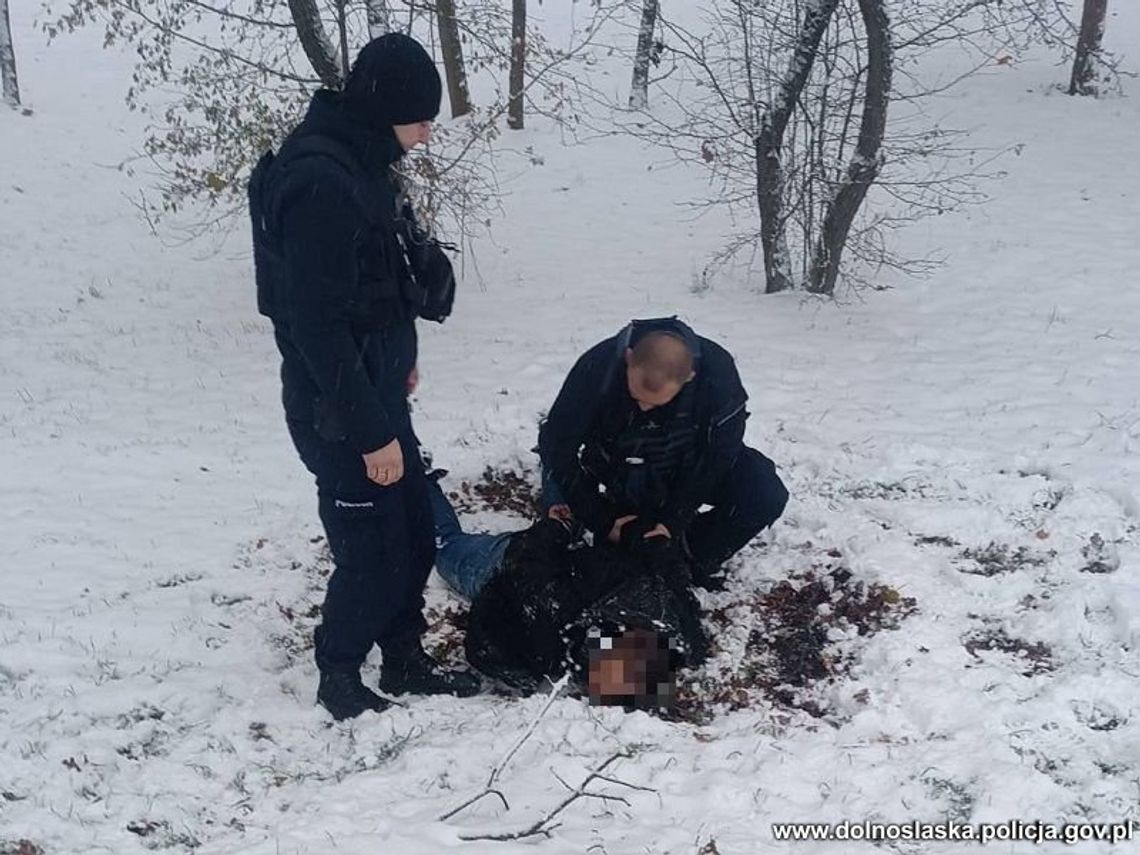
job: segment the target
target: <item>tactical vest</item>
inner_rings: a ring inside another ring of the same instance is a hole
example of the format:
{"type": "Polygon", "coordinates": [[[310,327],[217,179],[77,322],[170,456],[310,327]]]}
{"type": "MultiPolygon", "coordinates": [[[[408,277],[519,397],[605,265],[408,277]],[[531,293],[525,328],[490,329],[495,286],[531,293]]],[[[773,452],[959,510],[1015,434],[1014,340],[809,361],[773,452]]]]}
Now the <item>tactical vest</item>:
{"type": "Polygon", "coordinates": [[[435,243],[417,228],[409,206],[385,179],[366,170],[346,146],[324,135],[310,134],[288,141],[277,156],[271,150],[262,156],[251,174],[248,188],[259,313],[276,320],[284,315],[282,292],[289,273],[284,259],[276,194],[282,192],[278,183],[289,180],[289,167],[306,158],[323,157],[347,174],[356,205],[371,231],[360,254],[359,293],[347,310],[351,319],[362,328],[378,328],[407,321],[416,316],[441,322],[451,311],[455,286],[450,263],[435,243]],[[430,246],[435,245],[430,266],[423,261],[430,246]],[[408,251],[415,253],[421,264],[414,264],[408,251]]]}

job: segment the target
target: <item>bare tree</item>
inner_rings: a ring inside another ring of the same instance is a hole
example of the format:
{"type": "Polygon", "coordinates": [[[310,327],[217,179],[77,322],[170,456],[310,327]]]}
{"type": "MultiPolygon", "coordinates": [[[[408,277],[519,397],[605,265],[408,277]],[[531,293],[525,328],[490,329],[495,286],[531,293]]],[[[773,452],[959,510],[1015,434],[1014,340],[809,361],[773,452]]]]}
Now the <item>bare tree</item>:
{"type": "Polygon", "coordinates": [[[339,60],[337,52],[327,35],[315,0],[288,0],[288,5],[300,43],[313,68],[325,87],[332,89],[340,89],[348,66],[345,44],[346,39],[343,15],[344,0],[338,0],[338,22],[341,33],[342,50],[339,60]]]}
{"type": "Polygon", "coordinates": [[[881,166],[880,153],[886,128],[888,107],[891,89],[892,67],[890,26],[882,0],[858,0],[867,38],[866,89],[863,101],[863,115],[854,154],[847,171],[827,209],[816,250],[808,289],[816,293],[834,294],[843,251],[853,222],[871,184],[876,180],[881,166]]]}
{"type": "Polygon", "coordinates": [[[14,48],[11,32],[8,5],[8,0],[0,0],[0,78],[2,78],[2,88],[3,100],[11,106],[16,108],[20,103],[20,96],[14,48]]]}
{"type": "Polygon", "coordinates": [[[351,66],[351,59],[349,46],[348,7],[349,0],[334,0],[335,14],[338,37],[338,42],[342,79],[346,79],[351,66]]]}
{"type": "Polygon", "coordinates": [[[802,25],[789,66],[781,81],[774,99],[761,116],[759,131],[755,136],[756,193],[761,223],[761,241],[764,258],[766,289],[771,294],[794,286],[785,235],[785,185],[783,144],[787,127],[814,66],[820,43],[838,4],[838,0],[811,0],[805,8],[802,25]]]}
{"type": "Polygon", "coordinates": [[[699,207],[725,206],[737,213],[750,208],[756,223],[730,238],[711,265],[727,263],[743,253],[762,263],[765,291],[797,288],[830,295],[842,276],[849,282],[876,285],[871,276],[884,268],[919,275],[938,265],[938,257],[906,258],[890,249],[889,233],[923,218],[985,201],[984,182],[1001,174],[991,165],[1003,152],[980,152],[966,143],[966,132],[941,126],[926,105],[928,100],[1000,60],[1001,54],[1023,50],[1062,31],[1065,18],[1059,0],[757,0],[705,0],[700,13],[682,24],[659,11],[663,50],[677,72],[669,85],[658,84],[654,97],[664,108],[620,120],[626,130],[671,150],[681,160],[699,159],[709,169],[715,185],[707,198],[692,202],[699,207]],[[935,49],[960,65],[952,73],[932,74],[923,57],[935,49]]]}
{"type": "Polygon", "coordinates": [[[512,0],[512,25],[510,58],[508,127],[516,130],[524,128],[524,92],[527,49],[526,43],[527,27],[527,0],[512,0]]]}
{"type": "Polygon", "coordinates": [[[393,30],[392,20],[387,0],[366,0],[366,10],[369,39],[374,39],[393,30]]]}
{"type": "Polygon", "coordinates": [[[646,110],[649,104],[648,93],[649,74],[650,66],[657,55],[655,37],[659,8],[659,0],[644,0],[639,30],[637,47],[634,60],[629,105],[631,109],[646,110]]]}
{"type": "Polygon", "coordinates": [[[1083,10],[1069,89],[1069,95],[1097,95],[1096,81],[1097,67],[1100,59],[1107,9],[1107,0],[1084,0],[1083,10]]]}
{"type": "Polygon", "coordinates": [[[469,114],[472,110],[467,73],[463,53],[463,48],[454,0],[436,0],[435,7],[440,45],[447,82],[451,113],[453,118],[469,114]]]}

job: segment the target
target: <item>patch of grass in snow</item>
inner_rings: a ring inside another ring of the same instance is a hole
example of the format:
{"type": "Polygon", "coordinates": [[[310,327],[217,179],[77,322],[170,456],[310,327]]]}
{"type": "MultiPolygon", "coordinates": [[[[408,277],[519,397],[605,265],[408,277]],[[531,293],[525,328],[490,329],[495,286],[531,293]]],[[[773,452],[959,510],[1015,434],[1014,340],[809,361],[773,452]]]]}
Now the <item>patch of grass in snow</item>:
{"type": "Polygon", "coordinates": [[[449,666],[466,667],[464,640],[466,635],[468,608],[456,599],[438,607],[430,605],[425,612],[427,627],[424,639],[425,647],[432,657],[438,661],[449,666]]]}
{"type": "MultiPolygon", "coordinates": [[[[835,681],[848,673],[858,656],[857,645],[845,643],[852,639],[865,639],[885,629],[896,629],[902,620],[916,611],[916,601],[885,585],[863,583],[838,560],[814,564],[810,570],[781,581],[765,591],[744,592],[707,614],[714,641],[731,636],[731,627],[750,627],[742,650],[731,651],[730,664],[711,671],[708,666],[695,683],[678,687],[678,716],[686,721],[707,722],[719,711],[749,708],[765,702],[777,707],[802,711],[819,718],[828,713],[810,690],[818,683],[835,681]]],[[[827,554],[837,560],[842,556],[834,550],[827,554]]]]}
{"type": "Polygon", "coordinates": [[[913,497],[927,497],[932,495],[932,485],[918,481],[913,481],[909,483],[902,481],[879,481],[867,480],[841,486],[837,491],[839,495],[859,500],[877,499],[892,500],[901,500],[913,497]]]}
{"type": "Polygon", "coordinates": [[[171,849],[176,847],[186,850],[192,850],[200,847],[203,843],[191,833],[175,831],[166,820],[154,820],[143,818],[126,823],[126,829],[141,838],[144,847],[151,850],[171,849]]]}
{"type": "Polygon", "coordinates": [[[1052,649],[1042,642],[1032,642],[1009,635],[1004,629],[991,627],[976,631],[967,636],[963,641],[964,648],[976,659],[983,660],[982,653],[994,651],[1012,656],[1018,659],[1024,676],[1031,676],[1052,671],[1056,668],[1052,649]]]}
{"type": "Polygon", "coordinates": [[[969,821],[977,798],[964,783],[941,777],[932,774],[928,771],[923,775],[922,780],[926,785],[932,797],[945,803],[944,817],[947,821],[963,823],[969,821]]]}
{"type": "Polygon", "coordinates": [[[965,548],[960,554],[961,558],[965,559],[971,563],[959,567],[962,573],[990,577],[1008,573],[1015,573],[1030,568],[1040,567],[1056,556],[1055,550],[1045,553],[1035,552],[1024,546],[1014,548],[1007,544],[992,541],[983,548],[965,548]]]}
{"type": "Polygon", "coordinates": [[[1080,551],[1086,563],[1080,568],[1080,572],[1094,574],[1103,574],[1112,573],[1119,569],[1120,563],[1119,555],[1113,544],[1106,542],[1100,532],[1094,532],[1080,551]]]}
{"type": "Polygon", "coordinates": [[[512,514],[528,519],[538,519],[540,515],[540,493],[536,477],[529,471],[519,472],[509,468],[487,466],[478,482],[462,481],[458,489],[447,494],[458,513],[470,513],[487,510],[512,514]]]}

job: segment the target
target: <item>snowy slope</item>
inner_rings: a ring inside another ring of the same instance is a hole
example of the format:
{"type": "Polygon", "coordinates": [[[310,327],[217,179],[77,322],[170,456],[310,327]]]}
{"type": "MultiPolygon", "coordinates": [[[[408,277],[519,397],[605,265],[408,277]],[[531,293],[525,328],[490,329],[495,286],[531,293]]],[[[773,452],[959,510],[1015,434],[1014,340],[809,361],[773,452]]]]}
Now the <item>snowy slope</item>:
{"type": "MultiPolygon", "coordinates": [[[[524,133],[545,163],[505,186],[504,217],[477,252],[482,281],[469,277],[454,319],[424,332],[418,430],[457,484],[491,466],[532,468],[536,422],[576,354],[632,317],[677,312],[734,351],[753,400],[749,439],[779,463],[794,500],[767,544],[741,556],[737,591],[707,598],[734,617],[709,676],[739,653],[750,628],[735,602],[828,561],[915,600],[917,612],[891,632],[832,640],[852,661],[850,673],[810,691],[824,717],[765,701],[697,725],[556,701],[500,780],[511,810],[489,798],[445,823],[437,817],[481,789],[491,768],[543,706],[544,699],[411,700],[407,708],[337,727],[312,705],[314,670],[305,647],[326,566],[309,478],[293,455],[280,416],[272,340],[252,304],[249,262],[240,234],[220,251],[156,242],[129,203],[136,184],[110,167],[132,151],[140,129],[118,104],[130,62],[79,36],[45,49],[19,6],[14,24],[30,118],[0,110],[0,262],[7,310],[0,316],[0,551],[0,848],[26,838],[50,853],[167,850],[231,853],[506,851],[696,853],[714,839],[717,852],[850,852],[849,844],[775,843],[770,822],[939,819],[1119,822],[1137,818],[1140,736],[1135,678],[1140,671],[1140,293],[1132,285],[1140,207],[1140,108],[1134,98],[1079,102],[1048,91],[1062,72],[1039,61],[998,68],[963,85],[939,105],[987,147],[1024,143],[988,207],[932,221],[905,237],[914,250],[945,249],[949,263],[928,280],[831,304],[790,295],[762,297],[746,282],[724,280],[697,294],[690,285],[727,224],[713,216],[694,221],[676,204],[701,192],[700,173],[655,166],[661,157],[619,138],[568,150],[544,127],[524,133]],[[614,775],[655,792],[603,785],[629,802],[577,802],[551,837],[524,844],[460,841],[459,834],[521,830],[559,802],[590,768],[625,749],[614,775]]],[[[1140,31],[1140,9],[1125,8],[1113,19],[1109,37],[1133,46],[1140,31]]],[[[484,510],[470,522],[496,531],[522,522],[484,510]]],[[[1062,851],[1059,845],[1004,844],[986,851],[1062,851]]],[[[921,851],[967,853],[976,846],[945,843],[921,851]]],[[[444,608],[448,595],[433,586],[432,608],[444,608]]]]}

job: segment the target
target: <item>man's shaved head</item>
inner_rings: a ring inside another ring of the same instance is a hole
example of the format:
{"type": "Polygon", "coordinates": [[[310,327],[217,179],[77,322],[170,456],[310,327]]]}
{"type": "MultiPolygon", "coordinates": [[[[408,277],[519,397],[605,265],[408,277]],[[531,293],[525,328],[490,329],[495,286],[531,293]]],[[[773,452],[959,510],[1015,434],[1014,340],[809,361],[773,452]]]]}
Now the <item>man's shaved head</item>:
{"type": "Polygon", "coordinates": [[[640,383],[647,391],[658,392],[674,386],[682,386],[692,378],[694,367],[694,355],[688,344],[679,336],[665,331],[655,331],[644,336],[629,351],[628,362],[629,368],[637,370],[640,383]]]}

